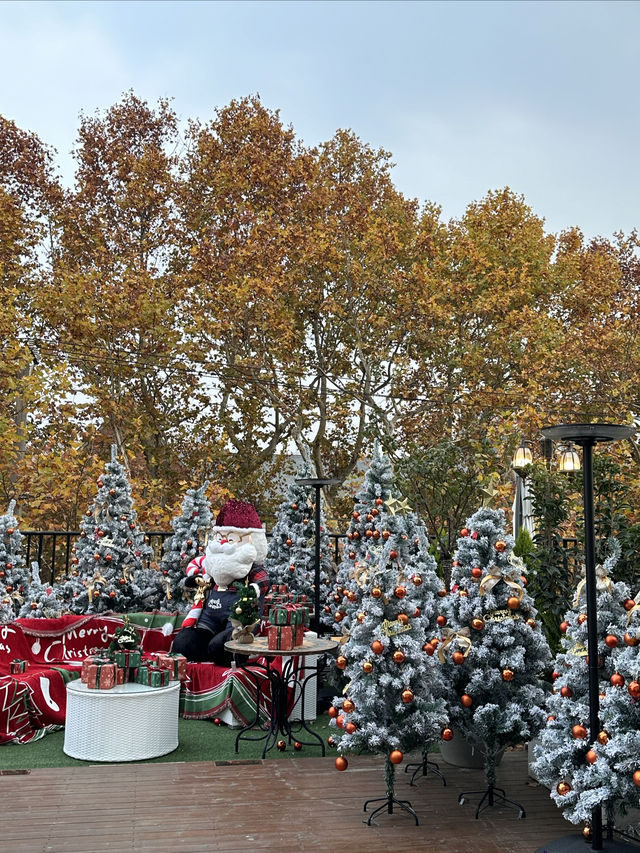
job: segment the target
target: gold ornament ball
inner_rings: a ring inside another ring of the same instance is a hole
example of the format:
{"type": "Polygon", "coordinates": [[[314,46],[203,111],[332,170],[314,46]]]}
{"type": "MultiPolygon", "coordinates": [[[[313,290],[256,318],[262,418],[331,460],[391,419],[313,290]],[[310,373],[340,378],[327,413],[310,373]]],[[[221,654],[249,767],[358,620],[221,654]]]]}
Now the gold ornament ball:
{"type": "Polygon", "coordinates": [[[371,593],[372,597],[376,598],[380,598],[382,595],[382,590],[378,587],[373,587],[371,591],[371,593]]]}
{"type": "Polygon", "coordinates": [[[585,727],[579,724],[572,726],[572,736],[577,739],[583,739],[587,737],[587,731],[585,727]]]}
{"type": "Polygon", "coordinates": [[[510,610],[517,610],[520,606],[520,599],[516,596],[510,596],[507,601],[507,604],[510,610]]]}
{"type": "Polygon", "coordinates": [[[592,837],[592,831],[591,826],[588,825],[584,826],[582,830],[582,834],[585,840],[587,841],[591,841],[592,837]]]}
{"type": "Polygon", "coordinates": [[[405,653],[400,650],[396,650],[393,654],[393,660],[396,664],[400,664],[404,662],[405,658],[405,653]]]}
{"type": "Polygon", "coordinates": [[[389,756],[390,762],[395,765],[396,764],[400,764],[403,760],[403,753],[399,750],[396,749],[391,752],[389,756]]]}
{"type": "Polygon", "coordinates": [[[370,661],[365,661],[362,665],[362,669],[366,674],[370,674],[373,670],[373,663],[370,661]]]}
{"type": "Polygon", "coordinates": [[[471,625],[473,629],[479,631],[483,630],[485,626],[484,620],[478,617],[472,619],[471,625]]]}
{"type": "Polygon", "coordinates": [[[348,662],[346,657],[342,655],[339,655],[336,660],[336,665],[339,669],[344,670],[346,667],[348,662]]]}
{"type": "Polygon", "coordinates": [[[629,646],[634,647],[640,644],[640,639],[636,636],[628,632],[624,636],[624,640],[625,644],[629,646]]]}
{"type": "Polygon", "coordinates": [[[606,745],[608,742],[609,738],[607,733],[605,730],[601,730],[603,731],[600,731],[597,737],[598,742],[602,745],[606,745]]]}
{"type": "Polygon", "coordinates": [[[452,655],[452,660],[454,664],[459,665],[464,664],[465,657],[463,653],[459,651],[455,651],[452,655]]]}
{"type": "Polygon", "coordinates": [[[530,628],[535,629],[536,625],[536,621],[532,618],[527,618],[526,623],[530,628]]]}
{"type": "Polygon", "coordinates": [[[556,788],[557,793],[561,796],[565,796],[572,790],[570,785],[566,781],[561,781],[556,788]]]}
{"type": "Polygon", "coordinates": [[[586,760],[589,764],[594,764],[597,760],[598,756],[594,749],[589,749],[591,750],[588,750],[585,756],[586,760]]]}
{"type": "Polygon", "coordinates": [[[402,701],[406,704],[411,703],[414,699],[414,692],[408,688],[403,691],[401,695],[402,701]]]}
{"type": "Polygon", "coordinates": [[[498,540],[494,545],[495,550],[499,552],[499,553],[503,553],[506,550],[507,546],[506,542],[502,541],[503,540],[498,540]]]}
{"type": "Polygon", "coordinates": [[[583,613],[578,616],[578,617],[577,621],[579,625],[585,624],[583,623],[587,621],[587,614],[583,613]]]}
{"type": "Polygon", "coordinates": [[[405,613],[400,613],[397,617],[397,621],[402,624],[406,626],[409,622],[409,616],[405,613]]]}
{"type": "Polygon", "coordinates": [[[363,613],[358,613],[357,617],[357,621],[360,623],[362,623],[363,622],[365,618],[365,614],[363,613]]]}
{"type": "Polygon", "coordinates": [[[423,581],[423,579],[421,575],[417,574],[413,576],[412,580],[414,585],[418,586],[422,585],[423,581]]]}
{"type": "Polygon", "coordinates": [[[514,671],[508,668],[504,668],[506,669],[503,669],[501,674],[504,681],[512,681],[514,677],[514,671]]]}
{"type": "Polygon", "coordinates": [[[342,710],[346,713],[351,713],[355,710],[355,706],[352,700],[346,698],[343,703],[342,710]]]}
{"type": "Polygon", "coordinates": [[[372,641],[371,648],[375,655],[376,654],[380,654],[384,651],[384,647],[382,643],[378,640],[372,641]]]}

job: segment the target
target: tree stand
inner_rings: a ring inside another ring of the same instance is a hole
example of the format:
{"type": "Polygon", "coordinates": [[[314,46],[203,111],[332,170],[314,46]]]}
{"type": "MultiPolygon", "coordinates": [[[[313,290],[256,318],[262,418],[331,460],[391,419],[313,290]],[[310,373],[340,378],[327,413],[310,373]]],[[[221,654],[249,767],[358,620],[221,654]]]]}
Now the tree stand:
{"type": "Polygon", "coordinates": [[[493,807],[497,802],[519,809],[518,819],[526,818],[526,813],[524,807],[519,803],[508,798],[504,789],[496,787],[495,761],[496,749],[490,750],[487,748],[486,753],[485,774],[488,785],[487,790],[470,791],[461,793],[458,798],[459,805],[464,804],[466,798],[471,795],[483,794],[477,806],[474,818],[478,819],[480,812],[487,808],[493,807]]]}
{"type": "Polygon", "coordinates": [[[414,780],[419,774],[423,777],[427,776],[431,770],[432,775],[436,775],[442,780],[443,786],[446,786],[446,780],[441,772],[437,763],[428,760],[428,756],[430,744],[426,743],[422,753],[422,761],[417,763],[410,763],[405,766],[405,773],[410,772],[411,768],[415,768],[411,777],[409,784],[415,786],[414,780]]]}
{"type": "Polygon", "coordinates": [[[394,810],[394,804],[414,817],[416,825],[419,825],[418,818],[409,801],[405,800],[399,800],[394,797],[394,784],[395,766],[387,756],[385,764],[385,779],[387,787],[387,796],[368,800],[364,804],[363,811],[366,811],[370,803],[381,802],[382,804],[373,810],[368,819],[364,821],[369,826],[375,823],[373,819],[377,814],[383,812],[386,808],[387,814],[393,814],[394,810]]]}

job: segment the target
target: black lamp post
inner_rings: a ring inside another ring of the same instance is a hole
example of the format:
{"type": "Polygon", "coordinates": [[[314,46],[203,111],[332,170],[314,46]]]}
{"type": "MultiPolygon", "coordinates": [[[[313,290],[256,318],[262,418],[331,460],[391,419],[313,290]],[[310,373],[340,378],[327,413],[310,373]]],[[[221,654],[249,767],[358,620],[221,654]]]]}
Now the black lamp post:
{"type": "MultiPolygon", "coordinates": [[[[585,546],[585,563],[588,639],[588,675],[590,720],[590,742],[595,743],[599,732],[599,693],[597,617],[597,593],[595,567],[594,508],[593,483],[593,448],[596,443],[613,441],[629,438],[635,430],[627,425],[597,424],[566,424],[543,428],[542,432],[545,438],[564,443],[572,442],[583,447],[583,491],[585,546]]],[[[592,811],[592,850],[610,853],[637,850],[637,847],[608,838],[603,843],[602,810],[599,804],[592,811]]],[[[573,851],[584,851],[584,838],[580,836],[567,836],[540,847],[536,853],[569,853],[573,851]]]]}
{"type": "Polygon", "coordinates": [[[320,636],[320,568],[321,562],[320,549],[320,541],[321,489],[326,486],[335,485],[341,481],[337,479],[325,478],[302,478],[294,480],[296,483],[305,486],[313,486],[316,492],[315,499],[315,568],[314,583],[315,585],[313,630],[320,636]]]}

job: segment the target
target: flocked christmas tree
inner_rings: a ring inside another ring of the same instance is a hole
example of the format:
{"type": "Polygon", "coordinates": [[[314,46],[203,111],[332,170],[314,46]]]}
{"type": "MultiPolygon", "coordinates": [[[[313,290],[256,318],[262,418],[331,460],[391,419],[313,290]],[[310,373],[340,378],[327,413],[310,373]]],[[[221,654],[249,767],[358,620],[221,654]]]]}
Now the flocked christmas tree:
{"type": "Polygon", "coordinates": [[[172,519],[171,524],[174,532],[163,544],[163,555],[160,567],[160,574],[157,580],[159,588],[159,609],[186,610],[190,605],[184,594],[184,586],[186,578],[185,569],[191,560],[205,551],[207,533],[212,523],[211,507],[206,492],[210,482],[206,481],[199,489],[188,489],[182,503],[181,514],[172,519]]]}
{"type": "Polygon", "coordinates": [[[458,540],[453,563],[451,592],[443,601],[443,611],[440,617],[441,634],[438,652],[447,682],[449,711],[452,729],[484,752],[487,787],[476,810],[494,805],[494,799],[517,806],[524,815],[522,807],[507,798],[502,790],[495,787],[497,755],[506,747],[528,741],[543,727],[546,716],[544,709],[545,691],[540,678],[550,664],[550,651],[538,621],[534,601],[525,591],[524,563],[512,555],[513,537],[505,535],[505,516],[504,511],[482,508],[469,518],[458,540]]]}
{"type": "Polygon", "coordinates": [[[367,511],[366,524],[374,524],[379,536],[367,535],[365,526],[363,558],[351,563],[351,577],[344,577],[350,593],[344,606],[350,628],[347,640],[341,647],[337,663],[347,676],[347,685],[342,696],[335,698],[330,712],[337,729],[338,750],[342,753],[336,761],[337,769],[346,769],[346,753],[367,750],[385,755],[385,777],[387,792],[382,805],[373,811],[368,822],[381,810],[392,812],[394,803],[415,815],[408,802],[396,800],[394,793],[394,767],[403,760],[404,753],[439,737],[447,719],[440,669],[435,658],[424,653],[427,642],[435,633],[439,598],[442,588],[423,525],[403,501],[389,495],[390,465],[377,451],[374,457],[375,472],[366,482],[368,505],[359,500],[360,516],[368,509],[376,509],[375,515],[367,511]]]}
{"type": "Polygon", "coordinates": [[[0,600],[10,599],[13,614],[17,615],[23,602],[24,594],[29,582],[28,574],[22,552],[23,535],[19,532],[18,521],[14,514],[16,500],[12,500],[5,515],[0,516],[0,600]]]}
{"type": "Polygon", "coordinates": [[[356,563],[365,559],[370,544],[384,543],[383,529],[380,515],[387,500],[391,497],[394,484],[393,468],[387,456],[382,453],[376,440],[373,450],[372,457],[361,487],[356,494],[352,517],[346,534],[347,542],[343,552],[334,583],[325,606],[325,615],[328,620],[332,620],[334,629],[337,634],[348,634],[350,627],[350,620],[348,604],[357,600],[358,589],[354,576],[354,568],[356,563]]]}
{"type": "Polygon", "coordinates": [[[42,583],[40,576],[40,568],[38,562],[32,562],[31,567],[31,578],[25,593],[24,600],[18,616],[24,618],[58,618],[66,610],[66,606],[60,595],[59,589],[57,585],[42,583]]]}
{"type": "Polygon", "coordinates": [[[567,819],[574,823],[585,822],[584,833],[589,838],[591,814],[594,807],[601,803],[610,826],[631,807],[638,808],[640,796],[640,608],[636,600],[630,598],[627,584],[612,581],[610,574],[620,555],[619,542],[609,539],[610,555],[602,565],[596,566],[600,729],[593,738],[589,730],[590,714],[587,655],[588,636],[585,581],[581,581],[577,589],[572,608],[561,623],[562,649],[554,661],[554,690],[547,703],[547,722],[534,748],[533,772],[539,780],[549,787],[552,797],[567,819]]]}
{"type": "MultiPolygon", "coordinates": [[[[315,519],[313,487],[293,482],[288,488],[284,499],[279,508],[276,523],[273,529],[264,566],[272,584],[286,584],[291,592],[307,595],[310,601],[314,602],[315,576],[315,519]]],[[[321,559],[320,574],[320,599],[323,613],[328,594],[329,586],[334,575],[334,569],[326,527],[321,512],[320,533],[320,555],[321,559]]],[[[296,475],[296,479],[307,479],[313,476],[310,464],[306,461],[296,475]]]]}
{"type": "Polygon", "coordinates": [[[147,609],[153,607],[156,591],[150,571],[143,568],[143,561],[151,556],[151,550],[144,540],[144,535],[139,529],[131,495],[131,488],[123,467],[116,459],[116,447],[112,446],[111,459],[97,483],[98,492],[93,504],[86,512],[81,527],[81,534],[73,550],[72,575],[63,585],[63,594],[73,613],[99,613],[108,610],[123,612],[147,609]]]}

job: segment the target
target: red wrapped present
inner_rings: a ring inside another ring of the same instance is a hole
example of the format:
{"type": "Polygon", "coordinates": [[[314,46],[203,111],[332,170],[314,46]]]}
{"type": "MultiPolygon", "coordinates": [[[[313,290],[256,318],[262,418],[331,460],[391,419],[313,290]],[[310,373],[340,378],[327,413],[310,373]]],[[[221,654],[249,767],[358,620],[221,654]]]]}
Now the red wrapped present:
{"type": "Polygon", "coordinates": [[[28,665],[28,661],[26,660],[16,658],[9,662],[9,668],[10,674],[17,674],[22,673],[27,671],[28,665]]]}
{"type": "Polygon", "coordinates": [[[84,659],[82,663],[81,678],[82,683],[87,683],[89,667],[96,664],[101,664],[114,663],[111,659],[103,654],[99,655],[92,655],[84,659]]]}
{"type": "Polygon", "coordinates": [[[294,646],[293,637],[293,627],[289,625],[271,625],[268,630],[268,648],[271,650],[281,650],[283,651],[292,650],[294,646]]]}
{"type": "Polygon", "coordinates": [[[305,629],[304,625],[299,624],[293,626],[294,637],[293,638],[294,646],[302,646],[304,639],[305,629]]]}
{"type": "Polygon", "coordinates": [[[93,689],[110,689],[114,687],[116,683],[116,665],[112,662],[104,663],[93,663],[88,666],[86,683],[88,688],[93,689]]]}
{"type": "Polygon", "coordinates": [[[155,656],[155,665],[168,671],[171,680],[185,680],[187,675],[187,658],[179,653],[169,653],[157,653],[155,656]]]}

